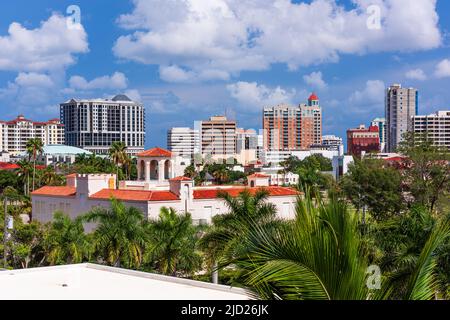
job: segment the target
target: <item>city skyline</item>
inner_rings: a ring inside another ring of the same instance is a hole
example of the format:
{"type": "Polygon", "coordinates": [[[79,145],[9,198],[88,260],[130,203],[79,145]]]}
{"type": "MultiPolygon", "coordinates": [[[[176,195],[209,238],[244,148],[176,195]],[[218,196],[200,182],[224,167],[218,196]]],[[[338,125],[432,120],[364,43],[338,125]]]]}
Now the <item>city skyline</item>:
{"type": "MultiPolygon", "coordinates": [[[[104,1],[78,1],[82,29],[66,30],[66,19],[77,11],[66,11],[73,2],[49,0],[37,3],[19,1],[14,4],[1,4],[5,18],[0,23],[0,41],[6,49],[0,56],[0,103],[2,118],[13,118],[20,113],[38,121],[59,117],[59,104],[71,98],[110,98],[121,92],[142,102],[146,108],[146,148],[166,145],[167,127],[190,127],[193,121],[233,110],[239,127],[261,129],[262,109],[279,103],[300,104],[314,91],[320,96],[323,113],[323,134],[333,134],[345,138],[345,131],[362,123],[369,124],[375,117],[384,117],[384,92],[389,85],[396,83],[419,89],[419,114],[430,114],[439,110],[447,110],[450,93],[445,89],[450,83],[450,55],[448,51],[449,3],[442,1],[417,1],[400,11],[397,2],[381,1],[383,22],[377,31],[366,27],[367,12],[349,1],[311,1],[307,3],[280,1],[271,23],[276,29],[291,27],[298,33],[308,33],[308,39],[280,50],[266,43],[263,15],[252,21],[243,12],[250,5],[219,1],[204,7],[193,6],[189,12],[182,6],[170,15],[165,3],[122,1],[114,4],[104,1]],[[158,36],[167,36],[169,21],[176,24],[170,35],[177,36],[192,12],[202,12],[207,19],[201,19],[193,27],[198,41],[174,43],[172,38],[158,46],[153,42],[145,46],[137,31],[152,39],[158,36]],[[359,26],[353,34],[326,29],[325,22],[336,23],[333,14],[359,26]],[[248,41],[243,50],[237,50],[228,40],[237,35],[248,41]],[[305,12],[323,22],[316,25],[310,20],[303,24],[296,23],[305,12]],[[334,46],[319,39],[320,32],[337,38],[334,46]],[[209,21],[214,26],[220,26],[221,36],[202,26],[209,21]],[[221,21],[228,14],[233,17],[236,30],[221,21]],[[412,22],[422,24],[416,28],[426,30],[425,34],[416,33],[408,25],[412,22]],[[240,28],[254,26],[256,31],[242,36],[240,28]],[[215,53],[232,54],[232,61],[216,58],[215,53]],[[152,14],[157,4],[161,17],[152,14]],[[215,7],[223,8],[216,14],[211,13],[215,7]],[[217,64],[208,68],[211,58],[217,64]],[[22,2],[23,10],[14,10],[22,2]],[[206,50],[198,50],[201,43],[206,50]],[[26,37],[32,32],[32,41],[26,37]],[[171,44],[173,53],[166,47],[171,44]],[[151,61],[142,58],[153,56],[151,61]]],[[[270,2],[261,2],[261,9],[268,14],[274,9],[270,2]]],[[[280,37],[279,44],[283,45],[284,38],[280,37]]]]}

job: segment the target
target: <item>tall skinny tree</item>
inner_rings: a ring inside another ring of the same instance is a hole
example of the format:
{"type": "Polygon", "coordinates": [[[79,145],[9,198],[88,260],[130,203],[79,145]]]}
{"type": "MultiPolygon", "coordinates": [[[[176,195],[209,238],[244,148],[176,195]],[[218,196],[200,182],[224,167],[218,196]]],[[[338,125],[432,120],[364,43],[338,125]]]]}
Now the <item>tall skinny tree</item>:
{"type": "Polygon", "coordinates": [[[113,161],[116,166],[117,184],[118,187],[119,183],[119,166],[122,165],[127,162],[126,146],[125,146],[124,142],[118,141],[114,142],[113,142],[110,148],[109,153],[111,160],[112,161],[113,161]]]}
{"type": "Polygon", "coordinates": [[[36,190],[35,189],[35,183],[36,163],[37,157],[42,153],[43,149],[43,143],[41,139],[39,138],[33,138],[28,141],[26,145],[26,149],[29,156],[29,158],[33,160],[33,170],[32,187],[32,191],[36,190]]]}

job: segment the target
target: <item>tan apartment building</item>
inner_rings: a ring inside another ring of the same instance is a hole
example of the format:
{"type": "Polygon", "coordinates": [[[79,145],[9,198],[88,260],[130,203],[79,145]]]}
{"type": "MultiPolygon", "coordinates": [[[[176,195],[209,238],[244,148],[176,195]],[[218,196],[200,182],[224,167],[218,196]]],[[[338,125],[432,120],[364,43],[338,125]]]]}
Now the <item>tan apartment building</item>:
{"type": "Polygon", "coordinates": [[[307,104],[301,104],[295,107],[284,104],[273,107],[264,108],[263,113],[264,145],[264,150],[302,150],[309,149],[311,145],[322,143],[322,112],[317,95],[313,94],[309,97],[307,104]]]}
{"type": "Polygon", "coordinates": [[[201,151],[204,157],[206,154],[214,159],[226,159],[236,156],[236,120],[228,120],[226,116],[213,116],[207,121],[201,121],[200,127],[201,151]]]}
{"type": "Polygon", "coordinates": [[[17,118],[9,121],[0,121],[0,151],[9,152],[12,156],[17,155],[26,151],[26,145],[29,140],[35,138],[40,138],[44,145],[57,145],[64,144],[64,126],[59,119],[52,119],[45,122],[39,122],[27,119],[23,115],[19,115],[17,118]]]}

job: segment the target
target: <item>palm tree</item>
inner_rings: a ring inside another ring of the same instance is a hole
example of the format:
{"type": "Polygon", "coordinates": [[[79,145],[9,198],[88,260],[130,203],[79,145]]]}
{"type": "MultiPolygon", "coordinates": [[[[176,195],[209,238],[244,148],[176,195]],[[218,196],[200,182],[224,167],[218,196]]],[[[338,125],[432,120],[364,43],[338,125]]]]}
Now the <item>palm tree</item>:
{"type": "Polygon", "coordinates": [[[51,265],[60,264],[67,264],[80,263],[89,258],[91,251],[91,246],[88,240],[87,236],[84,232],[82,218],[79,217],[72,221],[69,216],[61,212],[55,212],[53,221],[50,226],[50,230],[46,235],[43,241],[46,252],[47,260],[51,265]]]}
{"type": "MultiPolygon", "coordinates": [[[[383,278],[381,290],[373,291],[367,288],[368,280],[366,274],[369,263],[360,232],[356,215],[350,212],[345,203],[332,199],[326,204],[320,202],[316,205],[308,194],[305,200],[298,199],[296,209],[296,220],[283,222],[275,228],[271,225],[253,225],[245,235],[241,249],[229,252],[226,263],[236,265],[241,273],[238,282],[252,289],[256,296],[267,299],[299,299],[303,300],[334,299],[363,300],[368,299],[388,299],[393,291],[389,279],[383,278]]],[[[436,262],[434,255],[435,249],[445,238],[450,236],[450,218],[437,226],[424,246],[418,262],[408,280],[408,289],[402,299],[431,299],[436,289],[436,284],[433,279],[433,269],[436,262]]]]}
{"type": "Polygon", "coordinates": [[[220,184],[221,184],[227,180],[229,176],[228,171],[226,168],[222,167],[219,168],[212,172],[212,174],[217,181],[219,185],[220,184]]]}
{"type": "Polygon", "coordinates": [[[21,175],[23,185],[24,187],[24,196],[28,196],[30,192],[30,174],[33,168],[32,167],[29,161],[23,160],[21,160],[16,163],[19,165],[18,173],[20,177],[21,175]]]}
{"type": "Polygon", "coordinates": [[[138,209],[134,207],[127,207],[121,202],[115,199],[111,199],[111,208],[97,207],[93,209],[85,215],[84,221],[89,222],[96,222],[98,225],[93,234],[95,244],[95,248],[100,258],[107,262],[111,266],[119,266],[123,265],[127,268],[138,268],[142,261],[142,249],[146,242],[147,237],[144,228],[144,217],[142,212],[138,209]]]}
{"type": "Polygon", "coordinates": [[[179,274],[186,276],[192,275],[192,273],[200,269],[202,261],[200,254],[196,251],[196,246],[198,239],[198,234],[196,229],[193,225],[190,213],[179,214],[172,208],[161,207],[158,220],[153,220],[147,225],[151,241],[146,259],[153,264],[160,273],[175,276],[179,274]]]}
{"type": "Polygon", "coordinates": [[[61,185],[62,181],[62,177],[55,172],[54,168],[49,166],[48,168],[47,166],[43,172],[40,180],[41,184],[46,185],[61,185]]]}
{"type": "Polygon", "coordinates": [[[117,183],[117,187],[119,184],[119,165],[123,165],[126,161],[127,155],[125,151],[126,147],[124,143],[120,141],[116,141],[112,143],[112,144],[109,151],[109,156],[110,154],[111,159],[116,166],[117,183]]]}
{"type": "Polygon", "coordinates": [[[30,158],[33,159],[33,170],[32,187],[33,192],[35,189],[35,180],[36,162],[37,156],[42,153],[43,149],[43,143],[41,139],[39,138],[34,138],[27,141],[26,148],[27,152],[30,158]]]}
{"type": "Polygon", "coordinates": [[[246,233],[256,224],[262,225],[271,224],[277,224],[276,213],[276,209],[274,205],[267,202],[268,196],[268,192],[263,189],[259,189],[253,196],[248,190],[242,191],[236,199],[225,192],[218,193],[218,197],[224,201],[229,210],[226,214],[214,216],[212,226],[200,241],[200,245],[206,253],[206,258],[213,272],[217,272],[215,265],[226,257],[230,258],[237,249],[242,247],[246,233]]]}

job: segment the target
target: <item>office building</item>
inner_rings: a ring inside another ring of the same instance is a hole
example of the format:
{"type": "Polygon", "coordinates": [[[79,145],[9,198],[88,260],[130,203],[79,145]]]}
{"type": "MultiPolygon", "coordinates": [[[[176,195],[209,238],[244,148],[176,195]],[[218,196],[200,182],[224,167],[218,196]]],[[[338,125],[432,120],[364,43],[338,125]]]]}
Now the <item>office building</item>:
{"type": "Polygon", "coordinates": [[[200,153],[200,135],[199,131],[191,128],[183,127],[175,127],[168,130],[167,138],[167,142],[168,150],[175,153],[181,157],[188,159],[194,159],[194,155],[200,153]]]}
{"type": "Polygon", "coordinates": [[[41,140],[44,145],[55,144],[64,144],[64,125],[62,125],[59,119],[54,119],[44,122],[40,122],[27,119],[21,114],[17,118],[9,121],[0,121],[0,151],[4,152],[8,152],[10,156],[15,156],[21,154],[26,151],[26,144],[30,139],[37,138],[41,140]]]}
{"type": "Polygon", "coordinates": [[[127,148],[127,154],[134,155],[144,150],[145,138],[145,109],[143,105],[133,101],[125,95],[118,95],[111,99],[97,99],[91,100],[77,99],[72,99],[64,103],[60,104],[61,117],[61,121],[65,126],[65,140],[67,145],[81,148],[97,154],[107,154],[112,143],[118,141],[124,142],[127,148]]]}
{"type": "Polygon", "coordinates": [[[380,149],[379,128],[375,126],[371,126],[367,129],[364,125],[360,125],[358,128],[352,129],[347,129],[347,154],[355,156],[360,157],[366,153],[378,153],[380,149]]]}
{"type": "Polygon", "coordinates": [[[418,90],[413,88],[404,88],[399,84],[394,84],[387,89],[386,94],[385,107],[386,129],[386,152],[395,152],[398,145],[402,140],[402,135],[412,130],[412,117],[418,114],[418,90]]]}
{"type": "Polygon", "coordinates": [[[450,150],[450,111],[437,111],[436,113],[428,115],[418,115],[413,117],[413,129],[414,133],[418,133],[419,139],[421,135],[422,135],[431,141],[435,146],[440,147],[444,147],[450,150]]]}
{"type": "Polygon", "coordinates": [[[371,126],[375,126],[379,128],[380,150],[380,152],[385,152],[386,142],[386,119],[384,118],[376,118],[371,122],[371,126]]]}
{"type": "Polygon", "coordinates": [[[315,150],[340,151],[343,155],[343,141],[341,137],[338,137],[334,135],[324,135],[322,138],[322,143],[320,144],[314,144],[310,146],[310,149],[315,150]]]}
{"type": "Polygon", "coordinates": [[[215,159],[225,159],[234,158],[236,154],[236,121],[227,119],[227,116],[213,116],[207,121],[201,121],[200,126],[201,152],[205,158],[209,156],[215,159]]]}
{"type": "Polygon", "coordinates": [[[307,104],[301,104],[296,107],[285,105],[280,105],[273,107],[263,108],[264,150],[276,150],[280,151],[297,150],[307,150],[312,144],[322,144],[322,114],[319,99],[314,93],[309,98],[307,104]]]}

